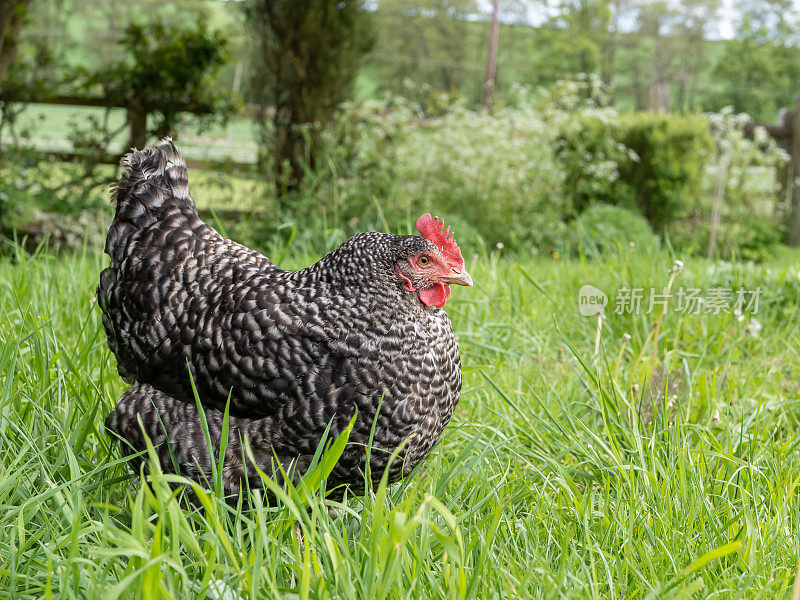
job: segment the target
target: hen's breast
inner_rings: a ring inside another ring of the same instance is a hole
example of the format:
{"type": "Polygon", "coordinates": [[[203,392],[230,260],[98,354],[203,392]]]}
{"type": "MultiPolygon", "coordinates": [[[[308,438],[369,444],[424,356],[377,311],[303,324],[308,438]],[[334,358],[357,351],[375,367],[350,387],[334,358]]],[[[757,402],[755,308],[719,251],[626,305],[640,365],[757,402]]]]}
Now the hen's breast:
{"type": "Polygon", "coordinates": [[[361,407],[351,440],[367,442],[374,422],[373,446],[378,451],[372,453],[373,469],[380,477],[392,451],[401,447],[398,459],[392,464],[391,479],[395,479],[408,472],[425,457],[436,442],[453,414],[461,388],[461,372],[459,350],[449,319],[443,311],[420,308],[409,312],[396,311],[384,312],[388,321],[372,320],[362,334],[351,329],[346,339],[362,338],[359,362],[372,377],[364,389],[371,390],[370,404],[361,407]]]}
{"type": "Polygon", "coordinates": [[[419,360],[408,360],[417,364],[418,371],[414,393],[403,402],[398,403],[397,409],[409,423],[414,435],[409,441],[409,448],[404,472],[406,472],[426,456],[432,447],[439,439],[444,428],[450,420],[459,398],[461,387],[461,369],[459,349],[450,321],[444,312],[438,309],[429,313],[429,319],[422,323],[417,323],[417,331],[422,349],[419,355],[419,360]]]}

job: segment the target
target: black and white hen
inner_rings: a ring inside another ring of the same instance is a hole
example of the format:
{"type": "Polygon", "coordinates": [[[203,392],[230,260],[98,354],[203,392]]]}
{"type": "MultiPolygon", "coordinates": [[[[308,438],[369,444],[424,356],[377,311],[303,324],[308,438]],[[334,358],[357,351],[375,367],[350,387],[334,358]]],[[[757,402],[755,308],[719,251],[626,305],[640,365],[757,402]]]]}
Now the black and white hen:
{"type": "Polygon", "coordinates": [[[416,223],[421,237],[362,232],[316,263],[299,271],[282,271],[264,256],[220,235],[201,220],[189,192],[187,167],[169,138],[151,148],[132,152],[123,161],[124,171],[112,194],[117,210],[105,244],[112,265],[102,272],[97,290],[104,328],[121,376],[131,384],[105,422],[108,429],[122,438],[128,454],[145,448],[143,432],[155,443],[164,471],[178,470],[191,477],[211,476],[211,460],[216,462],[224,407],[230,402],[229,442],[222,475],[227,492],[236,492],[244,482],[261,484],[242,448],[247,439],[259,468],[280,480],[275,460],[295,479],[305,472],[328,425],[331,440],[340,434],[357,413],[348,445],[328,480],[328,489],[348,484],[353,491],[363,490],[366,448],[374,422],[371,470],[375,479],[382,477],[391,453],[405,442],[388,475],[396,481],[427,456],[453,414],[462,387],[459,349],[449,320],[443,309],[452,284],[473,285],[456,242],[439,219],[424,214],[416,223]],[[209,451],[194,399],[192,379],[205,409],[213,447],[209,451]]]}

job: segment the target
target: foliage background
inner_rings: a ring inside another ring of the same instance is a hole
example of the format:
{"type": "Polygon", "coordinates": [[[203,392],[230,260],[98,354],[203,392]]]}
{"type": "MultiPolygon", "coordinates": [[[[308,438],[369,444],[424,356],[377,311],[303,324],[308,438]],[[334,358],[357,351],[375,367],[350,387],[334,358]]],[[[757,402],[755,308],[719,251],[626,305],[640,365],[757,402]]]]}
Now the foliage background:
{"type": "MultiPolygon", "coordinates": [[[[327,109],[318,124],[257,128],[230,115],[245,102],[259,99],[246,15],[230,2],[190,0],[166,3],[143,0],[120,12],[113,1],[32,3],[28,25],[23,29],[16,68],[5,78],[5,94],[17,84],[30,95],[106,89],[104,94],[123,102],[161,97],[146,123],[149,140],[171,130],[188,156],[204,159],[213,168],[193,171],[193,188],[202,205],[222,212],[232,208],[258,209],[260,216],[221,217],[229,231],[258,243],[304,229],[305,216],[321,217],[335,239],[367,226],[395,229],[409,214],[434,207],[480,236],[485,245],[537,253],[581,253],[572,221],[593,204],[620,206],[644,217],[663,241],[687,251],[704,252],[708,242],[712,197],[721,177],[724,181],[722,220],[714,250],[722,257],[764,258],[782,239],[788,209],[778,193],[789,178],[784,153],[765,137],[745,138],[743,125],[751,119],[775,120],[778,107],[791,105],[800,57],[795,33],[796,13],[785,0],[735,4],[731,39],[719,39],[724,13],[716,0],[698,0],[676,4],[599,0],[556,3],[548,9],[522,0],[504,2],[495,108],[488,116],[477,110],[486,43],[485,6],[470,0],[380,1],[369,12],[370,28],[354,31],[367,49],[375,31],[374,44],[357,76],[354,94],[342,113],[327,109]],[[209,115],[194,123],[165,101],[173,89],[204,90],[202,95],[177,97],[209,115]],[[669,113],[646,112],[650,87],[667,83],[669,113]],[[259,161],[262,168],[251,173],[230,170],[225,161],[259,161]],[[186,48],[200,44],[207,61],[181,59],[186,48]],[[284,152],[264,153],[273,136],[277,148],[294,148],[288,163],[284,152]],[[113,83],[139,81],[151,82],[132,91],[113,83]],[[304,185],[286,184],[286,173],[302,174],[304,185]],[[198,24],[181,37],[176,33],[189,22],[198,24]],[[313,141],[313,151],[304,150],[306,137],[313,141]],[[181,38],[183,47],[165,42],[181,38]],[[141,75],[123,77],[120,69],[141,75]]],[[[55,241],[76,240],[103,220],[103,186],[114,177],[113,170],[90,163],[99,152],[122,153],[126,140],[124,112],[5,103],[0,138],[40,147],[79,149],[86,158],[81,166],[39,160],[31,153],[3,163],[0,223],[8,237],[15,229],[37,240],[49,234],[55,241]],[[76,213],[62,232],[52,214],[76,213]]]]}

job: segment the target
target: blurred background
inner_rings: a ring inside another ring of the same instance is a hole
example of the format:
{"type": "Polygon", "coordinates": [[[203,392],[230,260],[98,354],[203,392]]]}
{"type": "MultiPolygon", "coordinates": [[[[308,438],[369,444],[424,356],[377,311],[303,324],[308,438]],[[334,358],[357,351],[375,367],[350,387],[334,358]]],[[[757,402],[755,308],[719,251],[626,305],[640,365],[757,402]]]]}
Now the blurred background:
{"type": "Polygon", "coordinates": [[[111,212],[106,193],[123,152],[171,134],[189,161],[192,191],[206,218],[228,235],[259,248],[303,241],[315,252],[329,251],[354,231],[368,229],[406,231],[414,216],[429,210],[449,218],[461,239],[474,238],[473,248],[558,257],[599,255],[624,248],[665,246],[685,253],[727,259],[763,259],[800,242],[800,11],[796,0],[300,0],[136,0],[4,0],[0,5],[0,233],[33,249],[45,242],[53,250],[100,247],[111,212]]]}

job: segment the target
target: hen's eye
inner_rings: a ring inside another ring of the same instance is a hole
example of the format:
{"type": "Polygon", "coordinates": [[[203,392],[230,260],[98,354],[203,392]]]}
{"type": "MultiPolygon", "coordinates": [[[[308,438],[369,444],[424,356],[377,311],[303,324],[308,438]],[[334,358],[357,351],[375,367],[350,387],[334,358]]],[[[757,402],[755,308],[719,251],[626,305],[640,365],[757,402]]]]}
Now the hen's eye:
{"type": "Polygon", "coordinates": [[[421,256],[418,260],[419,265],[423,266],[427,266],[429,264],[430,260],[427,256],[421,256]]]}

